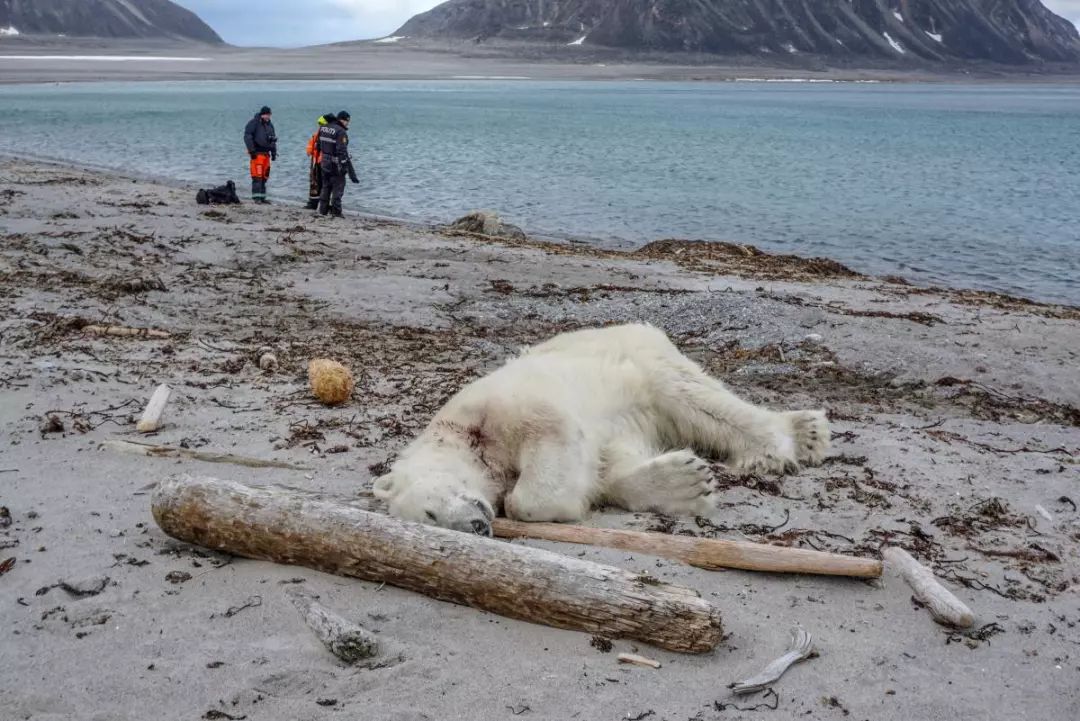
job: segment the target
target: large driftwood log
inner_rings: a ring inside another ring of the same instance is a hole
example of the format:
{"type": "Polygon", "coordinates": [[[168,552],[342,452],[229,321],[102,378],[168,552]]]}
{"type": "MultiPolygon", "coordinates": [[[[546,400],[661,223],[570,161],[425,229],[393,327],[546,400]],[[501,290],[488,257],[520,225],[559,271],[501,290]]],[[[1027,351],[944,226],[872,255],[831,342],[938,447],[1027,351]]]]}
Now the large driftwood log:
{"type": "Polygon", "coordinates": [[[693,566],[710,570],[729,568],[759,571],[866,577],[880,577],[882,572],[882,562],[873,559],[747,542],[689,537],[615,529],[605,529],[550,523],[525,523],[497,518],[493,525],[494,535],[504,538],[528,538],[602,546],[643,553],[681,561],[693,566]]]}
{"type": "Polygon", "coordinates": [[[361,509],[357,505],[278,487],[257,488],[207,477],[184,477],[160,482],[152,497],[153,518],[166,533],[180,540],[253,558],[300,565],[331,573],[388,584],[517,619],[617,638],[633,639],[675,651],[697,653],[709,651],[722,640],[720,612],[689,588],[659,582],[618,569],[529,547],[502,543],[491,539],[398,520],[361,509]]]}

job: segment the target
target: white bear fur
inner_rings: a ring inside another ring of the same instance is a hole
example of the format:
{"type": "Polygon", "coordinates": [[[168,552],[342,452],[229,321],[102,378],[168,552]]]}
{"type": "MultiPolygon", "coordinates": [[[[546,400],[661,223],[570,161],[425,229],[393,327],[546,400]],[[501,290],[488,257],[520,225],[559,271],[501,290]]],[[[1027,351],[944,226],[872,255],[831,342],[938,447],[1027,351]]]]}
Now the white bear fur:
{"type": "Polygon", "coordinates": [[[508,517],[525,521],[579,521],[596,505],[615,505],[631,511],[655,511],[673,514],[711,515],[716,508],[709,467],[697,454],[723,460],[732,469],[743,472],[787,472],[822,461],[829,446],[829,430],[824,411],[775,412],[743,401],[678,351],[662,331],[648,325],[628,325],[565,333],[525,351],[494,372],[466,386],[450,400],[374,486],[376,496],[388,501],[391,514],[405,519],[487,534],[496,509],[502,507],[508,517]]]}

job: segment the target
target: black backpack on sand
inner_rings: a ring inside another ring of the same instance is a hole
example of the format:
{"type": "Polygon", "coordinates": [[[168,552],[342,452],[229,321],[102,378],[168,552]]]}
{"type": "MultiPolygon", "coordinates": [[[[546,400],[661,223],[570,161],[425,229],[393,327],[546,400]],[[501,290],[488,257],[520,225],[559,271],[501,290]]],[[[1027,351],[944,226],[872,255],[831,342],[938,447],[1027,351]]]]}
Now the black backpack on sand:
{"type": "Polygon", "coordinates": [[[235,183],[230,180],[224,185],[210,189],[201,189],[197,192],[196,199],[197,203],[201,205],[232,204],[240,204],[240,200],[236,192],[235,183]]]}

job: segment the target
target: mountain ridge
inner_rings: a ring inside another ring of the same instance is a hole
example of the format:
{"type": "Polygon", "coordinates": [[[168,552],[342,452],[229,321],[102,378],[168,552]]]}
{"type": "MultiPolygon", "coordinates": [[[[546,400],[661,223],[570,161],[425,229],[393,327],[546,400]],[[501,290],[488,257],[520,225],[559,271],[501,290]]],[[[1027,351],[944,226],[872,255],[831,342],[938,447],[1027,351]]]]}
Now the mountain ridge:
{"type": "Polygon", "coordinates": [[[62,35],[80,37],[119,38],[157,38],[177,40],[188,40],[216,44],[224,43],[222,38],[193,12],[168,0],[0,0],[0,28],[4,29],[6,35],[62,35]]]}
{"type": "Polygon", "coordinates": [[[983,61],[1012,65],[1080,62],[1080,34],[1072,23],[1054,14],[1038,0],[450,0],[407,21],[394,35],[420,38],[469,39],[481,43],[493,40],[603,47],[637,51],[703,53],[731,56],[781,57],[801,54],[845,60],[864,58],[906,63],[939,63],[983,61]]]}

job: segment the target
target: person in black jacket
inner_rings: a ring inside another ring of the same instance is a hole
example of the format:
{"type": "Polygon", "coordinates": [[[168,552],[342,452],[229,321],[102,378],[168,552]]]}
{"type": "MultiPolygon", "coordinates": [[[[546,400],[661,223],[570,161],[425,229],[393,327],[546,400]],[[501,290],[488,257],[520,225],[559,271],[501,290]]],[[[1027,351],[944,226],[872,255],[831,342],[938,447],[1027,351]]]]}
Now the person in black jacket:
{"type": "Polygon", "coordinates": [[[244,135],[245,144],[250,158],[250,168],[252,180],[252,200],[257,203],[267,203],[267,183],[270,173],[271,162],[277,159],[277,136],[271,120],[271,108],[264,106],[247,124],[244,135]]]}
{"type": "Polygon", "coordinates": [[[319,129],[318,141],[323,177],[323,182],[318,211],[322,215],[330,214],[335,217],[342,217],[342,207],[341,203],[345,188],[345,182],[347,177],[354,183],[358,182],[352,163],[348,147],[349,140],[348,132],[351,116],[347,111],[341,111],[324,126],[319,129]]]}

